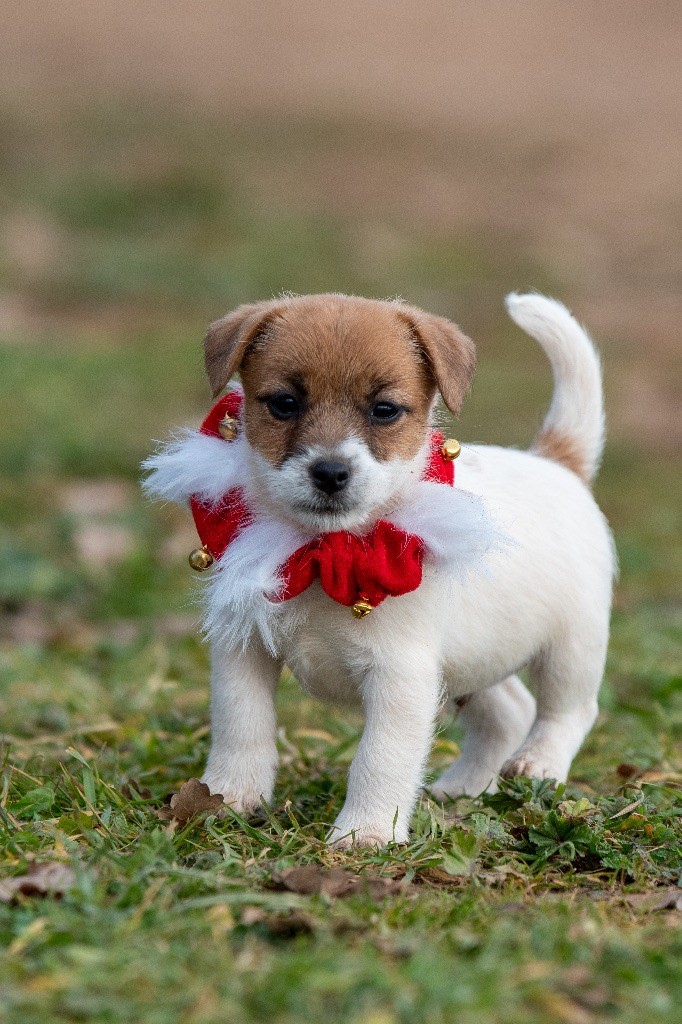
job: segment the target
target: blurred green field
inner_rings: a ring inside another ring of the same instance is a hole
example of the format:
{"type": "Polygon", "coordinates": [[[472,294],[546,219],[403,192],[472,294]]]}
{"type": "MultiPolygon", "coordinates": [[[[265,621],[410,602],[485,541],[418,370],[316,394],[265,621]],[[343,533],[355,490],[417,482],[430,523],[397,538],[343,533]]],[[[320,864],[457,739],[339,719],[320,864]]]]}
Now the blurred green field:
{"type": "MultiPolygon", "coordinates": [[[[181,511],[145,504],[137,485],[139,462],[171,426],[198,421],[208,403],[199,346],[205,323],[238,302],[291,291],[341,290],[379,296],[398,295],[458,320],[479,345],[479,371],[456,434],[463,440],[526,445],[542,419],[552,389],[543,355],[503,317],[501,298],[511,288],[536,287],[571,302],[570,279],[531,258],[521,238],[492,229],[471,234],[398,217],[389,205],[336,203],[334,187],[291,198],[293,183],[309,174],[310,157],[330,168],[360,148],[367,166],[382,167],[417,144],[413,138],[356,123],[212,124],[128,109],[65,118],[58,127],[5,114],[0,184],[9,209],[0,264],[6,323],[0,351],[0,703],[3,767],[0,794],[3,876],[21,875],[33,859],[58,860],[75,868],[76,884],[59,900],[28,895],[0,905],[0,1019],[12,1022],[320,1021],[383,1024],[416,1022],[677,1021],[682,993],[679,938],[681,860],[680,475],[675,452],[642,445],[619,430],[609,447],[595,492],[615,531],[621,566],[601,718],[576,761],[568,789],[511,783],[498,799],[459,802],[444,811],[424,801],[409,847],[344,855],[325,850],[321,837],[342,801],[345,773],[359,735],[359,721],[307,700],[288,676],[280,694],[282,773],[272,811],[254,823],[208,817],[174,829],[154,813],[183,780],[200,773],[208,742],[207,650],[196,635],[196,593],[185,558],[195,536],[181,511]],[[274,890],[271,878],[285,866],[311,862],[404,881],[401,889],[340,899],[274,890]],[[287,202],[277,191],[278,171],[287,183],[287,202]]],[[[445,722],[431,757],[434,772],[457,753],[458,728],[445,722]]],[[[607,392],[630,355],[608,337],[603,341],[607,392]]],[[[434,140],[433,160],[448,165],[434,140]]]]}

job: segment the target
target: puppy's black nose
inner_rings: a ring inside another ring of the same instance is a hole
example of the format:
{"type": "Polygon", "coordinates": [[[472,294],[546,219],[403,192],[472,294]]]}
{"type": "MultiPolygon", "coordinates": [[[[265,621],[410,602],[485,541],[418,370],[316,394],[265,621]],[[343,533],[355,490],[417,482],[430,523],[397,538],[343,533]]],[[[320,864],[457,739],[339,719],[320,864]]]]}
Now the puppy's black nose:
{"type": "Polygon", "coordinates": [[[351,473],[349,466],[345,462],[330,460],[319,460],[310,467],[310,474],[316,488],[329,496],[343,489],[349,481],[351,473]]]}

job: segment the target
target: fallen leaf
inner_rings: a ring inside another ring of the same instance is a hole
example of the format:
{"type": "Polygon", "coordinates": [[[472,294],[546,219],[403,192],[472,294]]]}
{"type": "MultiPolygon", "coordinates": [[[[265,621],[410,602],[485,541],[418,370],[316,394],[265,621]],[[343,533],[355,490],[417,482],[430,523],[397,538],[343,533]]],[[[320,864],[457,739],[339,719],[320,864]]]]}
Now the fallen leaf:
{"type": "Polygon", "coordinates": [[[263,925],[273,937],[290,938],[300,934],[309,933],[314,930],[314,923],[312,918],[303,912],[295,909],[279,912],[268,912],[262,908],[250,906],[245,908],[241,916],[241,924],[245,926],[263,925]]]}
{"type": "Polygon", "coordinates": [[[152,798],[152,791],[146,787],[138,785],[134,780],[130,780],[122,785],[120,789],[121,795],[132,801],[140,799],[144,800],[148,800],[152,798]]]}
{"type": "Polygon", "coordinates": [[[651,784],[658,783],[682,783],[682,773],[671,771],[658,771],[652,770],[644,772],[639,780],[639,783],[647,783],[651,784]]]}
{"type": "MultiPolygon", "coordinates": [[[[420,878],[433,884],[449,887],[461,888],[464,883],[465,876],[452,874],[439,867],[430,867],[420,872],[420,878]]],[[[492,873],[481,873],[481,877],[490,881],[494,884],[496,882],[501,883],[503,878],[493,879],[492,873]]]]}
{"type": "Polygon", "coordinates": [[[679,889],[671,889],[663,894],[650,905],[649,909],[654,911],[668,909],[674,909],[682,911],[682,891],[679,889]]]}
{"type": "Polygon", "coordinates": [[[10,902],[19,894],[28,896],[33,895],[51,895],[59,898],[75,884],[76,876],[72,869],[64,863],[52,861],[46,861],[31,865],[27,873],[23,875],[7,878],[0,881],[0,902],[10,902]]]}
{"type": "Polygon", "coordinates": [[[272,888],[289,891],[303,895],[313,895],[322,894],[334,899],[357,894],[364,894],[376,899],[400,891],[404,884],[398,880],[365,873],[357,875],[339,868],[328,869],[313,864],[287,868],[273,874],[270,883],[272,888]]]}
{"type": "Polygon", "coordinates": [[[682,910],[682,888],[670,888],[665,890],[641,893],[632,893],[624,894],[623,898],[627,904],[635,910],[656,911],[671,909],[682,910]]]}
{"type": "Polygon", "coordinates": [[[196,778],[191,778],[181,786],[180,790],[172,796],[169,806],[161,807],[156,813],[161,820],[170,821],[176,821],[184,825],[193,817],[203,812],[216,812],[224,802],[221,794],[211,794],[208,786],[196,778]]]}
{"type": "Polygon", "coordinates": [[[354,876],[348,872],[338,868],[326,869],[313,864],[285,868],[280,872],[273,873],[271,880],[271,887],[280,890],[284,890],[304,895],[320,894],[323,890],[330,896],[344,895],[352,889],[354,882],[354,876]]]}

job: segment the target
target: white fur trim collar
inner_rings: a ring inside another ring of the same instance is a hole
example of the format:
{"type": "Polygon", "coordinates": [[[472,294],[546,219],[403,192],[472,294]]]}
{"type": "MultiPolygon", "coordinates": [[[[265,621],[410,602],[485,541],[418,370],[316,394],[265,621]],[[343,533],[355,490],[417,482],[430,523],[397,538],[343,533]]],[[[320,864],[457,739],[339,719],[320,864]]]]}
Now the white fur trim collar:
{"type": "MultiPolygon", "coordinates": [[[[303,612],[300,598],[279,602],[269,599],[282,589],[281,567],[296,550],[310,540],[310,534],[270,517],[257,515],[252,524],[243,528],[216,564],[205,585],[204,632],[230,649],[246,646],[255,631],[271,654],[278,655],[284,636],[294,629],[303,612]]],[[[473,571],[485,571],[484,555],[503,546],[503,539],[494,525],[481,496],[440,483],[421,481],[411,485],[402,505],[388,518],[397,528],[422,538],[427,553],[424,562],[458,578],[473,571]]],[[[186,505],[193,494],[209,503],[217,503],[227,491],[238,486],[249,492],[249,446],[243,434],[227,446],[223,440],[188,429],[175,436],[142,464],[149,474],[143,485],[146,494],[186,505]]]]}

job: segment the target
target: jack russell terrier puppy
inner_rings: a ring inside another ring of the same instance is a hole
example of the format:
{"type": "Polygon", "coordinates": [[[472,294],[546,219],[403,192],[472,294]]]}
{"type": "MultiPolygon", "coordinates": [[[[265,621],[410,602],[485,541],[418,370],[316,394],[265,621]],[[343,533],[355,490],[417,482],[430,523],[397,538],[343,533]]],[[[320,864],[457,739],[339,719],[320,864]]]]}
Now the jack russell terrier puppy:
{"type": "Polygon", "coordinates": [[[615,558],[609,527],[589,491],[605,441],[600,361],[588,336],[562,304],[536,294],[508,296],[510,317],[541,344],[552,365],[555,389],[549,413],[530,451],[473,445],[460,448],[431,427],[437,395],[456,417],[476,368],[474,344],[452,323],[399,301],[377,301],[335,294],[281,298],[240,307],[209,327],[204,362],[215,399],[238,372],[242,388],[233,387],[216,403],[199,431],[183,431],[144,463],[147,493],[191,506],[203,546],[189,557],[194,569],[212,568],[205,590],[205,630],[211,642],[212,743],[203,781],[237,811],[246,814],[272,798],[277,766],[275,692],[285,662],[312,697],[363,708],[365,728],[348,776],[347,797],[328,837],[336,845],[405,842],[442,704],[459,709],[466,733],[461,755],[429,789],[439,800],[492,789],[499,775],[563,779],[597,715],[597,697],[605,662],[615,558]],[[535,699],[516,674],[526,665],[533,683],[535,699]]]}

